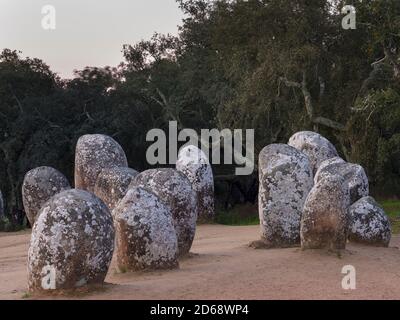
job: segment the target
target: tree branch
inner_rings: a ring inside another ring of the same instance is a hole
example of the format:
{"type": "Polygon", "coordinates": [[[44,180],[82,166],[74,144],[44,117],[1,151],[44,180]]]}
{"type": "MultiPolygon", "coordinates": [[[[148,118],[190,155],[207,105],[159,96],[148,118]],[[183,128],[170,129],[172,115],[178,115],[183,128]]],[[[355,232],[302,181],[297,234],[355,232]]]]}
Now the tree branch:
{"type": "Polygon", "coordinates": [[[20,101],[16,95],[10,83],[9,86],[9,87],[12,94],[17,103],[21,113],[24,113],[22,105],[20,101]]]}
{"type": "Polygon", "coordinates": [[[312,120],[312,121],[314,124],[318,124],[326,126],[339,131],[343,131],[345,130],[345,126],[344,125],[340,123],[324,117],[317,117],[312,120]]]}
{"type": "Polygon", "coordinates": [[[385,55],[389,61],[392,66],[393,66],[394,71],[394,75],[397,79],[398,78],[400,77],[400,65],[398,61],[397,57],[394,57],[396,56],[389,51],[391,50],[385,47],[384,50],[385,55]]]}
{"type": "Polygon", "coordinates": [[[312,121],[314,117],[314,109],[313,107],[311,94],[308,89],[307,86],[307,78],[306,73],[307,72],[303,71],[303,79],[301,85],[301,89],[304,97],[306,110],[308,115],[311,120],[312,121]]]}
{"type": "MultiPolygon", "coordinates": [[[[333,120],[323,117],[314,117],[314,107],[312,101],[312,97],[310,92],[307,86],[307,78],[306,71],[303,71],[303,78],[301,83],[290,81],[283,77],[280,78],[281,81],[285,83],[289,87],[295,87],[300,88],[303,94],[304,98],[306,111],[309,118],[312,123],[316,125],[323,125],[330,128],[334,129],[338,131],[344,131],[346,127],[342,124],[333,120]]],[[[320,85],[320,95],[324,94],[325,88],[325,83],[322,77],[319,77],[320,85]]]]}
{"type": "Polygon", "coordinates": [[[297,82],[291,81],[290,81],[285,77],[281,77],[278,79],[282,82],[284,82],[287,87],[292,87],[301,88],[301,84],[297,82]]]}

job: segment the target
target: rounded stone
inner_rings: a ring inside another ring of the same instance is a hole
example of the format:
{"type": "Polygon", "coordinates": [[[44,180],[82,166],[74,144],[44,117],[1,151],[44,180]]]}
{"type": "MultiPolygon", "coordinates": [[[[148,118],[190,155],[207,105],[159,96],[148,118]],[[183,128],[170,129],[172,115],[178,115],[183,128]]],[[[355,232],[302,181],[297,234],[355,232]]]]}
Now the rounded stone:
{"type": "Polygon", "coordinates": [[[357,242],[374,246],[388,247],[391,239],[391,226],[388,218],[382,207],[371,197],[363,197],[349,208],[350,225],[349,230],[349,237],[350,241],[357,242]]]}
{"type": "Polygon", "coordinates": [[[31,238],[28,255],[28,282],[30,291],[39,292],[47,292],[55,290],[72,290],[83,286],[98,285],[103,283],[112,258],[114,247],[114,229],[112,217],[106,205],[99,199],[91,193],[81,190],[71,189],[57,194],[44,205],[40,211],[38,218],[33,228],[31,238]]]}
{"type": "Polygon", "coordinates": [[[22,187],[22,198],[25,212],[31,226],[33,226],[37,218],[38,213],[44,204],[55,195],[65,190],[71,189],[70,185],[66,177],[62,173],[55,169],[50,167],[38,167],[26,173],[22,187]]]}
{"type": "Polygon", "coordinates": [[[208,159],[204,152],[195,146],[188,146],[181,149],[178,156],[178,160],[176,164],[176,169],[184,174],[188,178],[192,185],[193,189],[197,192],[198,200],[197,206],[198,208],[198,219],[204,221],[212,220],[215,216],[214,201],[214,181],[212,169],[208,159]]]}
{"type": "Polygon", "coordinates": [[[196,232],[197,210],[197,194],[193,189],[189,180],[180,172],[174,169],[167,169],[154,169],[145,171],[141,173],[135,178],[130,187],[141,187],[149,190],[155,194],[170,207],[174,226],[177,235],[178,243],[178,253],[180,257],[189,253],[196,232]]]}
{"type": "Polygon", "coordinates": [[[106,168],[101,171],[97,178],[94,191],[95,195],[102,199],[111,211],[115,208],[118,203],[126,194],[128,190],[129,186],[132,181],[139,173],[135,170],[130,168],[124,167],[113,167],[109,168],[106,168]]]}
{"type": "Polygon", "coordinates": [[[331,158],[338,157],[338,154],[336,149],[332,143],[324,137],[317,133],[309,131],[305,131],[297,133],[291,137],[288,143],[290,146],[294,147],[302,152],[308,156],[312,167],[314,175],[322,162],[331,158]]]}
{"type": "Polygon", "coordinates": [[[304,154],[292,147],[282,144],[274,144],[266,147],[261,151],[259,158],[259,178],[260,182],[259,191],[259,210],[261,229],[261,238],[268,247],[287,247],[299,245],[300,241],[300,224],[303,206],[309,192],[313,186],[313,179],[312,170],[308,159],[304,154]]]}
{"type": "Polygon", "coordinates": [[[347,239],[348,219],[348,209],[350,201],[350,195],[348,186],[343,177],[336,175],[330,175],[322,178],[313,188],[310,192],[305,203],[301,223],[301,241],[302,249],[325,249],[340,250],[345,249],[347,239]]]}
{"type": "Polygon", "coordinates": [[[100,134],[95,134],[93,135],[85,135],[79,138],[76,148],[75,161],[75,188],[84,190],[94,192],[95,184],[98,176],[103,168],[118,167],[128,167],[127,159],[125,153],[120,145],[112,138],[108,136],[100,134]]]}
{"type": "Polygon", "coordinates": [[[323,162],[317,171],[315,178],[315,184],[325,176],[330,175],[339,175],[343,177],[348,185],[350,193],[350,204],[352,204],[364,197],[369,195],[369,183],[368,178],[364,169],[360,165],[356,164],[346,163],[343,159],[339,158],[333,158],[323,162]]]}
{"type": "Polygon", "coordinates": [[[130,189],[126,195],[113,212],[116,230],[117,261],[120,271],[156,270],[159,269],[169,269],[178,267],[178,245],[176,233],[174,227],[170,208],[153,193],[145,189],[139,187],[130,189]]]}

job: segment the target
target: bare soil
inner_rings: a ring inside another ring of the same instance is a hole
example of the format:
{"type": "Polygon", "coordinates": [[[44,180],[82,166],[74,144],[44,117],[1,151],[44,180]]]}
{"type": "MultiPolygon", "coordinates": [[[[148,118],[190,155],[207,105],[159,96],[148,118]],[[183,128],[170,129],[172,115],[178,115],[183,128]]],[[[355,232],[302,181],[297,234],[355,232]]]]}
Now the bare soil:
{"type": "MultiPolygon", "coordinates": [[[[50,297],[54,299],[154,299],[160,300],[177,299],[394,299],[400,299],[400,236],[394,236],[390,248],[377,248],[353,244],[349,244],[346,251],[341,256],[321,250],[303,251],[299,248],[260,250],[251,249],[248,244],[258,238],[258,226],[235,227],[216,225],[201,225],[198,229],[191,255],[180,262],[180,269],[171,271],[132,273],[118,273],[113,260],[106,280],[107,284],[101,290],[73,295],[50,297]],[[341,272],[344,265],[353,265],[357,272],[357,289],[349,291],[343,290],[341,284],[344,276],[341,272]]],[[[0,299],[40,299],[45,297],[33,297],[26,294],[27,276],[27,253],[30,236],[30,231],[8,234],[0,233],[0,299]]]]}

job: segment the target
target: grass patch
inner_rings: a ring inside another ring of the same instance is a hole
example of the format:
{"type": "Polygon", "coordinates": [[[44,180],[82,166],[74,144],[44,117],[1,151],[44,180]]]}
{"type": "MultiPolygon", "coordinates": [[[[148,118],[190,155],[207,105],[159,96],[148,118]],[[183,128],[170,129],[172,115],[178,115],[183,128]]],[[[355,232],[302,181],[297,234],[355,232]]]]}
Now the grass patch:
{"type": "Polygon", "coordinates": [[[24,299],[28,299],[32,297],[32,295],[30,293],[26,292],[22,295],[22,297],[20,298],[24,299]]]}
{"type": "Polygon", "coordinates": [[[232,210],[226,211],[221,210],[217,212],[215,222],[219,224],[226,225],[237,226],[241,226],[258,225],[259,221],[258,210],[256,206],[246,204],[248,205],[241,205],[235,206],[232,210]]]}
{"type": "Polygon", "coordinates": [[[387,214],[390,220],[393,234],[400,234],[400,200],[380,200],[379,202],[387,214]]]}
{"type": "MultiPolygon", "coordinates": [[[[231,210],[226,211],[222,210],[217,211],[215,222],[223,225],[240,226],[259,225],[258,206],[246,204],[248,205],[242,205],[236,206],[231,210]]],[[[378,202],[383,208],[387,214],[390,220],[393,234],[400,234],[400,200],[386,200],[380,199],[378,202]]]]}

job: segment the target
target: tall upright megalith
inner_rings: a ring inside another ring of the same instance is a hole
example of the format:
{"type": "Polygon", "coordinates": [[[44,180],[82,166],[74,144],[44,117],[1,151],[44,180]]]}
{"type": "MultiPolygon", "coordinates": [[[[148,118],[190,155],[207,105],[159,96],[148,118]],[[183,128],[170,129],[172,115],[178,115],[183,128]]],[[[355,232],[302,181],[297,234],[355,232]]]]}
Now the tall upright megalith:
{"type": "Polygon", "coordinates": [[[342,176],[349,188],[351,204],[355,203],[360,199],[369,195],[369,183],[368,178],[364,169],[359,165],[346,162],[340,158],[333,158],[323,162],[318,169],[314,179],[316,184],[325,176],[335,174],[342,176]]]}
{"type": "Polygon", "coordinates": [[[309,192],[313,186],[313,176],[311,166],[307,156],[294,148],[283,144],[274,144],[266,147],[261,151],[259,158],[259,178],[260,182],[259,191],[259,212],[261,228],[261,238],[267,247],[287,247],[299,245],[300,241],[300,223],[302,214],[303,206],[309,192]]]}
{"type": "Polygon", "coordinates": [[[198,210],[198,218],[203,221],[212,220],[215,214],[214,199],[214,181],[212,169],[208,159],[204,152],[197,147],[190,145],[192,146],[187,146],[181,149],[178,156],[178,160],[176,164],[176,169],[184,174],[192,184],[193,189],[197,192],[198,210]]]}
{"type": "Polygon", "coordinates": [[[317,171],[322,162],[331,158],[338,157],[337,151],[333,144],[327,139],[316,132],[306,131],[295,133],[291,138],[288,143],[291,146],[297,149],[307,155],[310,161],[314,175],[317,171]]]}
{"type": "Polygon", "coordinates": [[[37,292],[47,292],[55,290],[73,290],[84,286],[99,285],[103,284],[106,275],[113,255],[114,245],[114,228],[112,216],[105,204],[91,193],[81,190],[71,189],[60,193],[51,198],[42,208],[36,222],[33,227],[28,255],[28,283],[30,291],[37,292]]]}
{"type": "Polygon", "coordinates": [[[38,214],[42,206],[55,195],[65,190],[71,189],[70,185],[66,177],[59,171],[51,167],[38,167],[27,172],[24,178],[22,189],[22,198],[25,212],[31,226],[35,223],[38,214]]]}
{"type": "Polygon", "coordinates": [[[84,190],[94,192],[96,180],[101,171],[105,168],[116,167],[128,167],[127,159],[125,153],[120,145],[112,138],[108,136],[100,134],[94,134],[92,135],[85,135],[79,138],[76,148],[75,159],[75,188],[84,190]]]}
{"type": "Polygon", "coordinates": [[[173,221],[177,236],[178,242],[179,256],[183,256],[189,253],[196,232],[197,210],[197,193],[194,191],[190,182],[182,173],[174,169],[158,169],[148,170],[141,173],[134,179],[129,188],[138,187],[149,190],[155,194],[170,207],[173,221]]]}
{"type": "Polygon", "coordinates": [[[147,270],[170,269],[178,267],[178,247],[177,236],[175,231],[170,207],[162,201],[152,192],[146,189],[138,187],[134,187],[129,189],[126,195],[118,204],[113,213],[116,230],[117,262],[119,269],[132,271],[147,270]]]}
{"type": "Polygon", "coordinates": [[[139,173],[135,170],[130,168],[124,167],[113,167],[109,168],[104,168],[99,174],[96,180],[94,194],[104,201],[111,211],[115,208],[118,203],[126,194],[128,190],[129,186],[132,181],[139,173]]]}
{"type": "Polygon", "coordinates": [[[310,249],[328,249],[337,251],[345,249],[347,240],[348,226],[348,208],[350,204],[350,194],[348,186],[343,176],[333,174],[324,176],[313,188],[307,197],[301,222],[301,244],[303,250],[310,249]]]}

